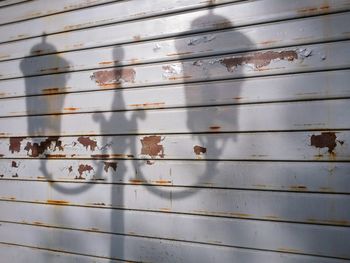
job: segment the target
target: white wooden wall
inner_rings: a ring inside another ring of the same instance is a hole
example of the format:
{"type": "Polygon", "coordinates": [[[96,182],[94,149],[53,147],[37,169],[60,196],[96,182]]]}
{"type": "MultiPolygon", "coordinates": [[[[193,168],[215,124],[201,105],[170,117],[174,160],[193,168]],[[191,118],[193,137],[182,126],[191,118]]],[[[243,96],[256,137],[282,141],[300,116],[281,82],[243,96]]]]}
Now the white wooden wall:
{"type": "Polygon", "coordinates": [[[350,0],[214,0],[210,1],[196,0],[2,0],[0,4],[0,262],[114,262],[125,261],[148,262],[327,263],[349,262],[350,255],[350,0]]]}

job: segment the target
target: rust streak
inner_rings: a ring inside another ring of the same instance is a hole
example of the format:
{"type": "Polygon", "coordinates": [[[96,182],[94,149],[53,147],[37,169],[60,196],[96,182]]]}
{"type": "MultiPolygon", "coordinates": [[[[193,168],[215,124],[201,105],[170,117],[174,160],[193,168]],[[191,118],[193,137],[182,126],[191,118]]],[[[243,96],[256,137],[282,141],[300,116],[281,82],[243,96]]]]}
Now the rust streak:
{"type": "Polygon", "coordinates": [[[161,140],[162,142],[161,136],[146,136],[140,140],[142,145],[141,152],[141,154],[146,155],[153,157],[160,156],[158,157],[164,158],[164,150],[163,145],[160,144],[161,140]]]}
{"type": "Polygon", "coordinates": [[[165,105],[165,103],[163,102],[159,102],[161,103],[152,103],[136,104],[132,104],[128,106],[132,107],[136,107],[138,108],[147,107],[145,108],[150,107],[160,107],[165,105]]]}
{"type": "Polygon", "coordinates": [[[78,142],[81,144],[87,149],[90,147],[90,150],[93,151],[94,151],[97,146],[97,142],[93,140],[90,139],[90,137],[84,137],[82,136],[78,138],[78,142]]]}
{"type": "Polygon", "coordinates": [[[251,55],[246,55],[229,58],[221,59],[220,62],[222,64],[226,67],[229,72],[233,72],[234,69],[245,64],[253,64],[255,68],[259,69],[270,64],[271,62],[272,61],[277,59],[281,60],[285,60],[292,61],[296,59],[298,59],[298,55],[296,51],[292,50],[286,50],[288,51],[284,51],[276,52],[277,51],[258,52],[251,55]]]}
{"type": "Polygon", "coordinates": [[[64,110],[69,111],[74,111],[79,110],[79,108],[71,107],[66,107],[68,108],[64,108],[64,110]]]}
{"type": "Polygon", "coordinates": [[[165,180],[158,180],[154,182],[157,184],[171,184],[172,182],[173,181],[165,180]]]}
{"type": "Polygon", "coordinates": [[[222,128],[219,126],[210,126],[210,128],[209,126],[210,130],[216,130],[214,131],[219,130],[222,128]]]}
{"type": "Polygon", "coordinates": [[[205,154],[207,151],[208,150],[204,147],[202,147],[197,145],[193,147],[194,152],[196,155],[205,154]]]}
{"type": "Polygon", "coordinates": [[[64,154],[45,154],[45,157],[48,158],[64,158],[67,156],[64,154]]]}
{"type": "Polygon", "coordinates": [[[146,181],[138,179],[130,179],[129,182],[133,184],[139,184],[147,182],[146,181]]]}
{"type": "Polygon", "coordinates": [[[69,202],[64,200],[47,200],[47,203],[50,204],[62,205],[63,204],[69,204],[69,202]]]}

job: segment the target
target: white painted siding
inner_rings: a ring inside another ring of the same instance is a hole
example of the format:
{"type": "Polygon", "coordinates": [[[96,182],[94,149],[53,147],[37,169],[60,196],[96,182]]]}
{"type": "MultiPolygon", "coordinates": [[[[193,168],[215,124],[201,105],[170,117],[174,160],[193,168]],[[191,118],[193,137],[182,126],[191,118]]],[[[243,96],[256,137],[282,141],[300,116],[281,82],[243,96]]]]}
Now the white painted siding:
{"type": "Polygon", "coordinates": [[[84,0],[44,1],[4,0],[0,5],[0,261],[7,262],[213,262],[268,263],[347,262],[350,258],[350,86],[350,0],[303,0],[293,1],[271,0],[248,1],[230,0],[205,1],[199,0],[84,0]]]}

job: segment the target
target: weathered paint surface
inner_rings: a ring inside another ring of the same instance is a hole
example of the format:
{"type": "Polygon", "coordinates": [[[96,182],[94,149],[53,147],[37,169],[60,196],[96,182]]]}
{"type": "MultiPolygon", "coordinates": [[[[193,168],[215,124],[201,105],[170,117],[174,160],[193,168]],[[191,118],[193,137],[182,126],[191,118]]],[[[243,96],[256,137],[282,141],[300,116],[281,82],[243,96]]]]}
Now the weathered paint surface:
{"type": "Polygon", "coordinates": [[[215,1],[187,0],[151,1],[77,0],[50,2],[42,0],[29,1],[7,0],[0,3],[0,209],[0,255],[7,262],[116,262],[122,261],[150,262],[245,262],[249,263],[300,262],[340,263],[349,261],[350,192],[349,69],[350,63],[349,40],[350,4],[348,0],[328,0],[284,1],[272,0],[250,1],[220,0],[215,1]]]}

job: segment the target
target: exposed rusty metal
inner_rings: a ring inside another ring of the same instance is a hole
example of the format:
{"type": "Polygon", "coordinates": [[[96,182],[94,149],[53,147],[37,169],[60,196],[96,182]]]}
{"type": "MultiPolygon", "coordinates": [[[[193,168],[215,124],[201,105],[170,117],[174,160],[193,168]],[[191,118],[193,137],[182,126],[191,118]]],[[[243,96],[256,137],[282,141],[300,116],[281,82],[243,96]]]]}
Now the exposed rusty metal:
{"type": "Polygon", "coordinates": [[[316,12],[320,10],[321,11],[326,11],[330,9],[330,6],[326,4],[327,5],[323,5],[319,7],[313,7],[298,9],[297,12],[300,13],[304,14],[307,13],[312,13],[316,12]]]}
{"type": "Polygon", "coordinates": [[[90,171],[94,170],[92,166],[86,164],[84,165],[85,164],[80,164],[78,168],[79,175],[80,176],[75,178],[78,179],[86,179],[82,177],[82,175],[85,171],[86,172],[90,173],[90,171]]]}
{"type": "Polygon", "coordinates": [[[102,85],[113,85],[117,83],[130,82],[134,82],[136,74],[135,70],[130,68],[126,68],[124,69],[118,69],[106,70],[98,71],[94,72],[91,78],[94,79],[97,84],[101,86],[102,85]]]}
{"type": "Polygon", "coordinates": [[[53,94],[65,92],[67,91],[67,88],[65,87],[51,87],[53,88],[49,87],[51,88],[46,88],[42,90],[42,93],[47,95],[49,94],[53,94]]]}
{"type": "Polygon", "coordinates": [[[84,137],[82,136],[78,138],[77,141],[81,144],[87,149],[90,147],[90,150],[93,151],[94,151],[97,146],[97,142],[93,140],[90,139],[90,137],[84,137]]]}
{"type": "Polygon", "coordinates": [[[74,111],[79,110],[79,108],[73,107],[66,107],[68,108],[64,108],[64,110],[69,111],[74,111]]]}
{"type": "Polygon", "coordinates": [[[16,168],[18,168],[19,167],[16,161],[12,161],[11,163],[11,167],[16,168]]]}
{"type": "Polygon", "coordinates": [[[210,126],[209,129],[215,131],[219,130],[222,128],[219,126],[210,126]]]}
{"type": "Polygon", "coordinates": [[[194,153],[197,155],[205,154],[207,151],[208,150],[204,147],[202,147],[197,145],[193,147],[194,153]]]}
{"type": "Polygon", "coordinates": [[[9,139],[9,149],[11,152],[12,153],[16,152],[20,152],[21,144],[21,142],[26,138],[24,137],[12,137],[10,138],[9,139]]]}
{"type": "Polygon", "coordinates": [[[43,141],[39,143],[35,143],[27,142],[27,143],[24,149],[25,150],[27,151],[28,156],[33,157],[37,157],[43,154],[45,151],[53,146],[53,151],[55,151],[57,147],[59,149],[57,150],[63,151],[64,149],[62,145],[62,141],[59,140],[59,137],[55,137],[49,137],[43,141]]]}
{"type": "Polygon", "coordinates": [[[336,146],[337,146],[336,141],[337,138],[334,132],[323,132],[319,135],[312,135],[311,138],[311,146],[314,146],[318,148],[323,148],[327,147],[329,153],[332,153],[336,146]]]}
{"type": "Polygon", "coordinates": [[[107,172],[108,172],[109,168],[112,168],[115,172],[117,168],[117,163],[115,162],[104,162],[104,171],[107,172]]]}
{"type": "Polygon", "coordinates": [[[164,150],[163,145],[159,144],[162,140],[161,136],[147,136],[145,137],[144,137],[140,140],[142,145],[141,152],[141,154],[146,155],[153,157],[160,156],[158,157],[164,158],[164,150]]]}
{"type": "Polygon", "coordinates": [[[260,52],[255,53],[251,55],[245,55],[229,58],[221,59],[220,62],[222,64],[226,67],[229,72],[231,72],[236,68],[245,64],[250,64],[254,65],[255,68],[259,69],[270,64],[271,62],[272,61],[277,59],[281,60],[285,60],[292,61],[296,59],[298,59],[298,53],[294,50],[285,50],[287,51],[282,51],[278,52],[274,51],[260,52]]]}

